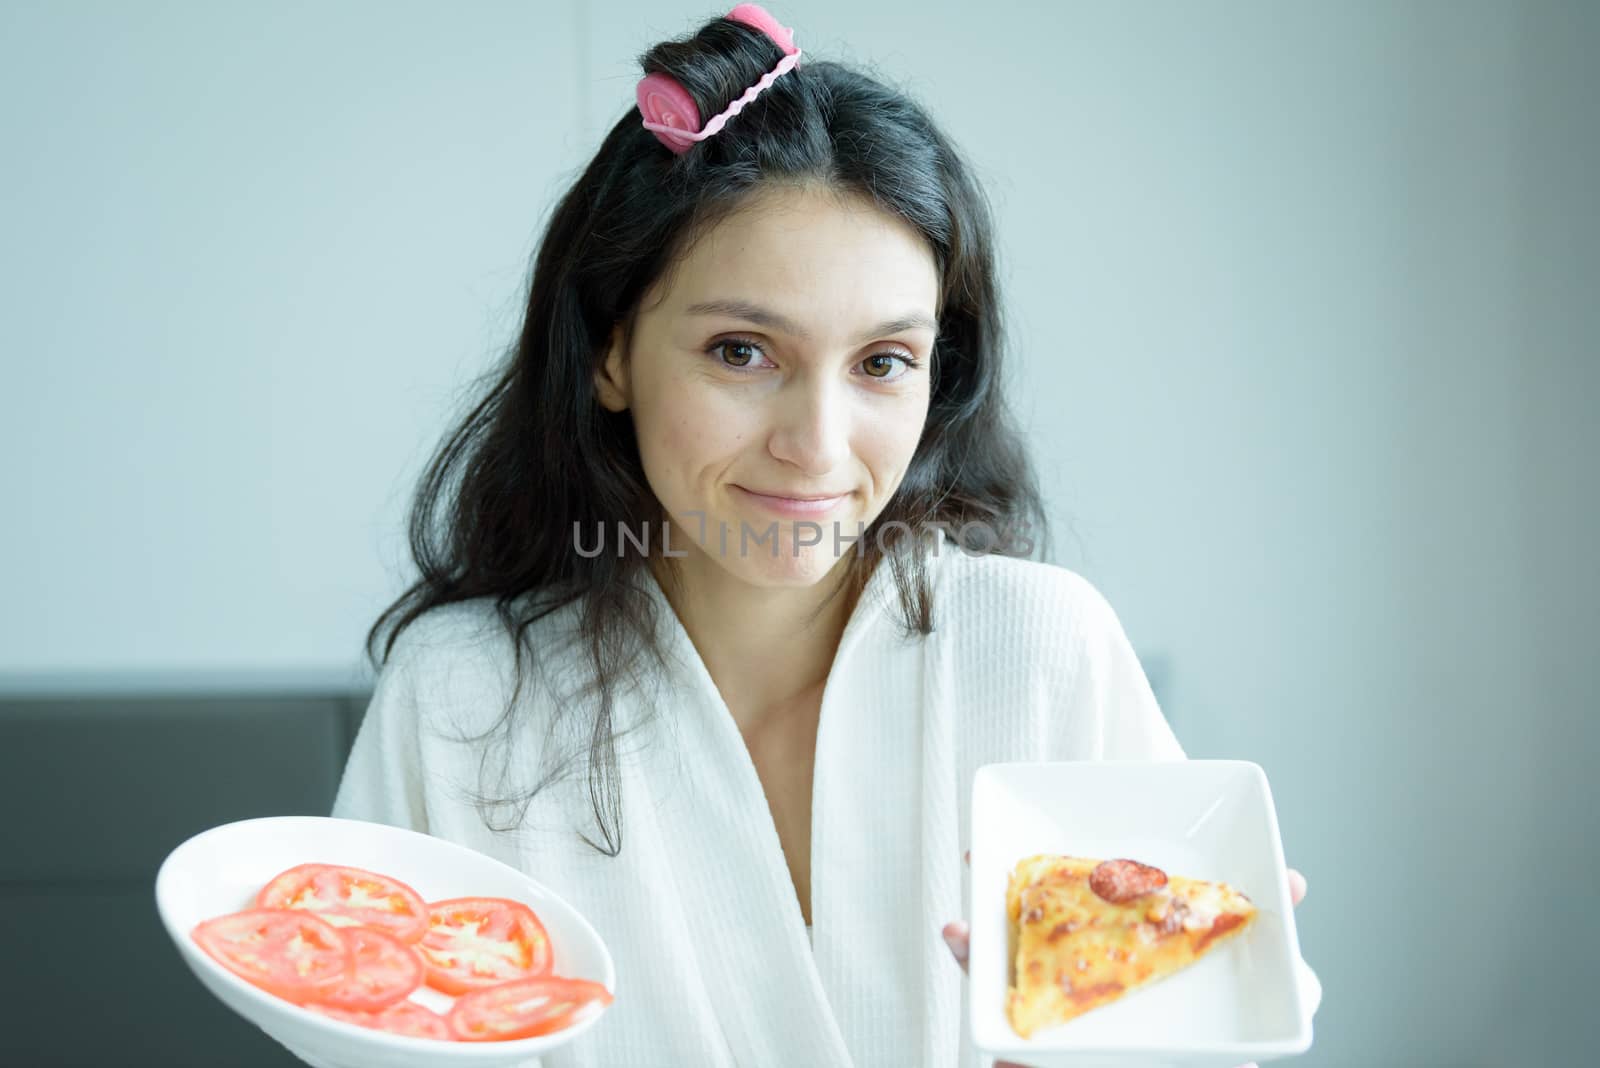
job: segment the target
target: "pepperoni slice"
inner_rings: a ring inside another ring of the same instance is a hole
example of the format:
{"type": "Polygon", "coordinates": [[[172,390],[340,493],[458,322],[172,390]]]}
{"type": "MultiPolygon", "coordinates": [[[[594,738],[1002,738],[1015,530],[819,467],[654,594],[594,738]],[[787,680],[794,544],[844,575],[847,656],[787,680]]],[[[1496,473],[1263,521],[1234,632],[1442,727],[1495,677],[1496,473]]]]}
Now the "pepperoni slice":
{"type": "Polygon", "coordinates": [[[1096,895],[1111,903],[1124,903],[1165,886],[1168,880],[1165,872],[1158,868],[1128,859],[1115,859],[1101,862],[1090,872],[1089,885],[1096,895]]]}

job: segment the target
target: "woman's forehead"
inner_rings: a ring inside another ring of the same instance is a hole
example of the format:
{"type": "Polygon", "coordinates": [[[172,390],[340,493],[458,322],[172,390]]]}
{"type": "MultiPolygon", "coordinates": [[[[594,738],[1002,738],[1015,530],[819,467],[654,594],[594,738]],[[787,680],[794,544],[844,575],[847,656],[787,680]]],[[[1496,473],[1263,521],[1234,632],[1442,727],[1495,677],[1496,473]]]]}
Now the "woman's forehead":
{"type": "Polygon", "coordinates": [[[861,200],[841,203],[836,196],[795,192],[786,197],[768,196],[722,221],[696,241],[670,273],[670,284],[656,308],[671,319],[740,318],[803,339],[844,330],[851,334],[890,325],[913,330],[933,320],[939,282],[932,251],[913,226],[861,200]]]}
{"type": "MultiPolygon", "coordinates": [[[[690,304],[682,313],[688,318],[727,318],[738,319],[807,343],[819,340],[817,333],[801,319],[755,300],[736,298],[715,298],[690,304]]],[[[889,314],[887,318],[871,321],[852,338],[856,343],[864,343],[881,336],[913,331],[937,333],[938,325],[932,314],[919,308],[909,308],[902,312],[889,314]]],[[[846,329],[852,327],[846,315],[832,315],[830,320],[846,329]]]]}

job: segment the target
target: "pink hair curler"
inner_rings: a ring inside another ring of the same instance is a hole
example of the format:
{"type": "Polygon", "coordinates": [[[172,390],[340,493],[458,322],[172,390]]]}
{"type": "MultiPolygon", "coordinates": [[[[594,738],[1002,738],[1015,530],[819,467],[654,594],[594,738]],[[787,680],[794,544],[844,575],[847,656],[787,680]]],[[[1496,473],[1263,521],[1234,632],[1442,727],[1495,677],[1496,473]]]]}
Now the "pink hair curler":
{"type": "Polygon", "coordinates": [[[757,3],[740,3],[723,17],[754,27],[765,34],[786,53],[776,66],[702,126],[696,105],[690,95],[675,78],[663,72],[653,72],[643,77],[636,87],[636,97],[644,128],[651,131],[661,143],[677,154],[685,153],[693,144],[711,137],[780,76],[797,66],[802,51],[793,43],[793,30],[780,25],[774,17],[757,3]]]}

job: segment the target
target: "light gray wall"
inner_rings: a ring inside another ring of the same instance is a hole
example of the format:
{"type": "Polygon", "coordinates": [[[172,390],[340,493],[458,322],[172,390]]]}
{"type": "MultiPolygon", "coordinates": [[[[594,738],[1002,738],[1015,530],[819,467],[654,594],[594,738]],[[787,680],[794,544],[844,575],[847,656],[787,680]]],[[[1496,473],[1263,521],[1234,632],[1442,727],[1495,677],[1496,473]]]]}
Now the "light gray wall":
{"type": "Polygon", "coordinates": [[[0,3],[0,198],[7,206],[0,284],[0,340],[8,387],[0,392],[0,499],[18,504],[0,534],[7,602],[27,608],[0,616],[0,673],[47,686],[92,671],[106,687],[133,677],[270,672],[313,688],[358,672],[363,629],[403,580],[402,510],[418,471],[468,384],[510,337],[537,223],[583,152],[573,6],[322,3],[0,3]]]}
{"type": "MultiPolygon", "coordinates": [[[[1599,8],[1579,3],[855,4],[770,5],[812,54],[872,62],[930,105],[977,164],[998,208],[1020,399],[1049,481],[1062,561],[1101,585],[1146,656],[1164,665],[1167,711],[1192,756],[1256,759],[1271,779],[1290,858],[1312,882],[1300,919],[1303,949],[1327,987],[1309,1065],[1581,1064],[1600,936],[1592,908],[1595,725],[1597,367],[1599,8]]],[[[0,197],[8,206],[0,268],[0,498],[15,508],[1,528],[0,682],[12,688],[238,675],[312,681],[359,675],[359,638],[404,578],[401,512],[420,465],[477,374],[511,338],[534,234],[552,199],[631,101],[638,52],[715,11],[618,1],[601,16],[578,4],[375,5],[9,4],[0,9],[0,197]]]]}

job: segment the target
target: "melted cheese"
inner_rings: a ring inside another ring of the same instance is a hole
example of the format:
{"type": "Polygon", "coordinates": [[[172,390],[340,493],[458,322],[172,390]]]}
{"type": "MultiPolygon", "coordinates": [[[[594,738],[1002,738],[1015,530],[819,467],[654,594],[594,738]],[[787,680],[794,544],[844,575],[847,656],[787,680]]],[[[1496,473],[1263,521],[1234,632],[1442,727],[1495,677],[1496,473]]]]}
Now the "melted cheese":
{"type": "Polygon", "coordinates": [[[1190,910],[1182,922],[1185,929],[1192,931],[1202,931],[1210,929],[1219,915],[1227,910],[1233,895],[1221,884],[1189,882],[1182,897],[1190,910]]]}

